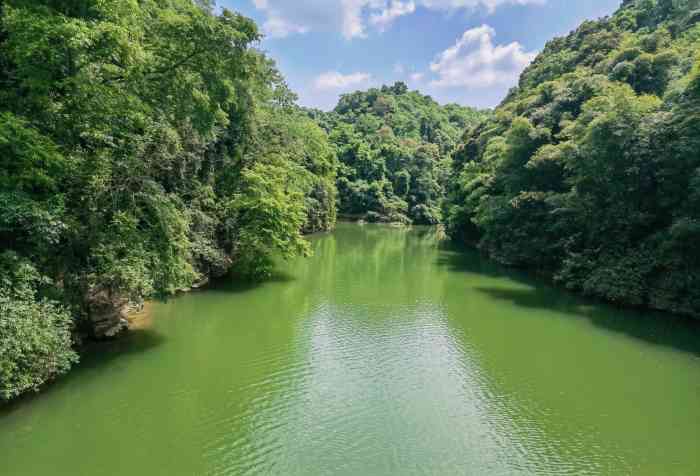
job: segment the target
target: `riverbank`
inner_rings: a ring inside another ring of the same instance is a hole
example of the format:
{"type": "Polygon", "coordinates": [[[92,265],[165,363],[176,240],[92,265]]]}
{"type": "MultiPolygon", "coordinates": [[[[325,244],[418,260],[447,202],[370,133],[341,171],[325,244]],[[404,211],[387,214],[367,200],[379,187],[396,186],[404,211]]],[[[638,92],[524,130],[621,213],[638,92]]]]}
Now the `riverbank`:
{"type": "MultiPolygon", "coordinates": [[[[509,262],[499,259],[477,245],[473,243],[464,244],[454,241],[460,245],[470,248],[478,252],[488,259],[499,265],[516,270],[524,271],[542,281],[559,288],[562,292],[566,292],[620,308],[629,310],[654,312],[665,315],[690,318],[700,321],[700,308],[689,306],[681,306],[676,303],[671,303],[665,298],[661,298],[666,290],[662,288],[656,289],[646,289],[642,294],[648,299],[633,301],[627,294],[622,291],[614,296],[593,291],[597,288],[590,281],[586,288],[572,285],[552,271],[525,265],[515,265],[509,262]]],[[[618,280],[624,284],[625,279],[618,276],[611,270],[600,278],[608,282],[618,280]]],[[[634,298],[639,299],[639,295],[635,293],[634,298]]]]}

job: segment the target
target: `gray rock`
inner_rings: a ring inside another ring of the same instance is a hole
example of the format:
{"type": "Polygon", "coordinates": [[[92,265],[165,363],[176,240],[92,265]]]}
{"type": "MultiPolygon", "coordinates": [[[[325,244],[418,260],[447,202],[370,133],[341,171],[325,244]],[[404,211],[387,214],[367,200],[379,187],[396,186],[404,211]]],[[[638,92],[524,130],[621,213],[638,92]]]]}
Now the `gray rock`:
{"type": "Polygon", "coordinates": [[[93,336],[98,339],[113,338],[120,334],[128,329],[128,322],[127,317],[131,307],[129,301],[121,296],[114,295],[110,290],[103,288],[97,288],[90,291],[87,298],[90,325],[93,336]]]}

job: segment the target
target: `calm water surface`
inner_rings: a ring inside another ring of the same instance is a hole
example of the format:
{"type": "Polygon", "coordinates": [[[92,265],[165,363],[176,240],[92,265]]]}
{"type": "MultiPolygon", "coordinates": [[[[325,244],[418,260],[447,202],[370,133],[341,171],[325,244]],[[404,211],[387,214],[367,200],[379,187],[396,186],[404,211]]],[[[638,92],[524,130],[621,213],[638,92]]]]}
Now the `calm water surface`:
{"type": "Polygon", "coordinates": [[[574,298],[534,280],[493,266],[470,252],[452,250],[439,243],[433,229],[404,230],[343,224],[334,234],[313,238],[315,257],[281,265],[275,279],[257,287],[226,283],[153,306],[153,324],[85,358],[79,369],[41,394],[0,411],[0,473],[4,475],[287,475],[700,475],[700,330],[697,323],[658,315],[622,312],[574,298]]]}

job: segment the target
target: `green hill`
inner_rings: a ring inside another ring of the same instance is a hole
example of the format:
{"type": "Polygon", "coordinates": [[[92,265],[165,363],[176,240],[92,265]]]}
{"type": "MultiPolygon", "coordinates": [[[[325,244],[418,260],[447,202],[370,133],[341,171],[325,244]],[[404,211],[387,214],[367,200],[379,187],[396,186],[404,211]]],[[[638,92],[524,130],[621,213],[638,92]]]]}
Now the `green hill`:
{"type": "Polygon", "coordinates": [[[337,183],[340,213],[353,216],[361,216],[373,221],[432,224],[441,222],[441,204],[450,167],[450,157],[464,129],[476,124],[485,116],[483,112],[453,104],[442,106],[429,97],[408,89],[404,83],[398,82],[392,86],[344,95],[333,112],[308,111],[328,133],[332,143],[336,146],[339,162],[337,183]]]}
{"type": "Polygon", "coordinates": [[[552,40],[522,75],[519,84],[488,119],[466,133],[454,159],[453,174],[446,211],[449,234],[457,239],[473,243],[497,260],[510,265],[532,268],[549,274],[566,287],[624,305],[647,307],[694,315],[700,314],[700,111],[700,2],[696,0],[627,0],[613,16],[586,22],[566,37],[552,40]]]}
{"type": "Polygon", "coordinates": [[[325,132],[293,106],[295,99],[271,61],[255,47],[260,38],[255,22],[226,9],[216,16],[206,3],[189,0],[143,1],[6,0],[0,3],[0,401],[34,389],[70,368],[77,358],[79,336],[110,337],[124,328],[127,311],[147,299],[172,295],[230,271],[259,277],[271,274],[273,258],[309,254],[309,243],[301,237],[304,231],[330,230],[335,224],[335,156],[325,132]]]}

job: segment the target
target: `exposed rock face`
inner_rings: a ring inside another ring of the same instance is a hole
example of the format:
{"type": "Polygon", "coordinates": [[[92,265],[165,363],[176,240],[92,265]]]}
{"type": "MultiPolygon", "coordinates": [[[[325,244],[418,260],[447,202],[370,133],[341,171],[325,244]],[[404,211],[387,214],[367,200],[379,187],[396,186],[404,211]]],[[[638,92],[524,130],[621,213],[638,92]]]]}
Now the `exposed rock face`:
{"type": "Polygon", "coordinates": [[[93,336],[98,339],[106,339],[114,337],[128,329],[128,324],[127,317],[130,311],[130,304],[128,300],[120,296],[113,295],[109,290],[102,288],[98,288],[90,291],[87,298],[88,305],[89,321],[93,336]]]}
{"type": "MultiPolygon", "coordinates": [[[[129,329],[129,315],[143,310],[143,303],[134,303],[105,287],[93,287],[86,296],[89,329],[93,339],[110,339],[116,337],[129,329]]],[[[179,292],[186,292],[206,286],[214,278],[220,278],[228,272],[232,264],[232,259],[227,256],[216,266],[210,266],[198,281],[189,288],[179,290],[179,292]]]]}
{"type": "Polygon", "coordinates": [[[205,286],[210,283],[210,278],[207,276],[203,276],[202,278],[191,286],[192,289],[199,289],[205,286]]]}

